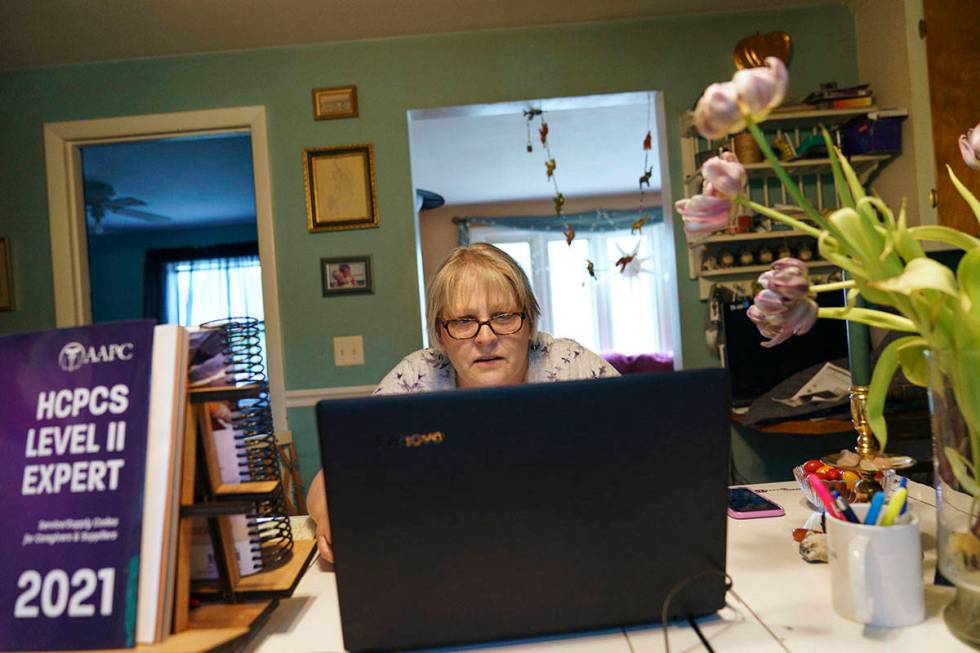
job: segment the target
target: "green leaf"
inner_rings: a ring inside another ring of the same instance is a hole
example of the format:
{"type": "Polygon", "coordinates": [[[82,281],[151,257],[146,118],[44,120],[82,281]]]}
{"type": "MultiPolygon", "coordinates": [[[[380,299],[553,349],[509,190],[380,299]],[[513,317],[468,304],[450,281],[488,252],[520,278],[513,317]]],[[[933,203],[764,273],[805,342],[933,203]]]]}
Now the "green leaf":
{"type": "Polygon", "coordinates": [[[907,336],[894,341],[903,343],[898,348],[898,360],[906,377],[911,383],[923,387],[928,387],[929,373],[925,353],[928,349],[928,343],[924,338],[916,336],[907,336]]]}
{"type": "Polygon", "coordinates": [[[975,497],[980,496],[980,487],[975,478],[971,476],[968,470],[968,463],[964,457],[955,449],[947,446],[944,450],[945,455],[949,463],[954,475],[964,490],[975,497]]]}
{"type": "Polygon", "coordinates": [[[960,194],[970,207],[978,221],[980,221],[980,202],[972,192],[964,186],[956,176],[950,166],[947,164],[947,170],[952,182],[960,194]]]}
{"type": "Polygon", "coordinates": [[[909,295],[926,290],[934,290],[954,297],[958,295],[957,283],[950,269],[938,262],[928,258],[916,258],[907,264],[902,274],[886,279],[867,282],[871,286],[889,292],[893,292],[909,295]]]}
{"type": "Polygon", "coordinates": [[[952,228],[938,225],[936,226],[921,226],[909,228],[910,235],[918,241],[932,241],[941,242],[952,245],[965,251],[969,251],[980,247],[980,240],[970,235],[952,228]]]}
{"type": "Polygon", "coordinates": [[[898,349],[905,337],[891,342],[881,353],[875,366],[868,390],[866,406],[866,413],[868,424],[878,441],[882,451],[886,450],[888,436],[887,431],[887,425],[883,415],[885,402],[889,385],[898,365],[898,349]]]}
{"type": "Polygon", "coordinates": [[[857,176],[846,157],[837,149],[836,153],[839,159],[843,173],[848,183],[850,190],[855,202],[855,204],[865,197],[866,193],[857,176]]]}
{"type": "Polygon", "coordinates": [[[856,254],[860,256],[865,267],[869,269],[878,262],[878,257],[884,246],[884,240],[867,218],[854,209],[848,208],[843,208],[831,214],[829,218],[830,223],[836,227],[842,235],[843,242],[849,244],[856,254]]]}
{"type": "Polygon", "coordinates": [[[855,203],[848,187],[839,162],[837,158],[840,154],[833,144],[830,136],[825,128],[821,128],[822,133],[829,155],[835,187],[840,198],[842,207],[855,208],[855,203]]]}
{"type": "Polygon", "coordinates": [[[901,204],[895,232],[895,247],[901,257],[906,261],[910,261],[916,258],[921,258],[925,256],[924,250],[914,238],[909,231],[907,224],[907,201],[903,198],[901,204]]]}
{"type": "Polygon", "coordinates": [[[960,289],[967,301],[968,305],[961,308],[980,319],[980,247],[966,253],[962,258],[958,266],[957,275],[960,289]]]}
{"type": "Polygon", "coordinates": [[[890,209],[880,197],[874,196],[867,196],[858,203],[858,208],[865,204],[869,204],[879,211],[885,219],[885,225],[889,231],[894,230],[896,223],[894,215],[890,209]]]}

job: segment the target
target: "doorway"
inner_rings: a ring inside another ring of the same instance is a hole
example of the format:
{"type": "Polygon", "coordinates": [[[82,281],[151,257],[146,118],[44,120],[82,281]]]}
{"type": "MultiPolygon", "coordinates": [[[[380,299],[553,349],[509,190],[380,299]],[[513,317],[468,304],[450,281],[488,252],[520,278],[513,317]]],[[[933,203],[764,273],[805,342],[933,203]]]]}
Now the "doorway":
{"type": "Polygon", "coordinates": [[[668,172],[662,98],[656,91],[542,99],[408,111],[413,186],[433,191],[445,198],[444,206],[416,213],[423,288],[439,263],[454,246],[480,241],[489,242],[507,251],[524,268],[542,308],[540,327],[558,337],[570,337],[596,352],[625,354],[660,354],[672,356],[679,369],[680,339],[674,244],[672,235],[668,172]]]}
{"type": "MultiPolygon", "coordinates": [[[[84,149],[118,143],[177,140],[199,140],[203,137],[225,137],[230,132],[247,136],[251,159],[257,251],[261,266],[261,282],[265,322],[270,398],[276,432],[287,432],[281,334],[279,318],[274,238],[272,220],[265,107],[243,107],[237,108],[45,124],[44,128],[56,318],[58,327],[86,324],[93,322],[92,285],[89,263],[88,226],[95,222],[91,207],[86,205],[83,157],[84,149]]],[[[110,206],[158,216],[154,218],[135,218],[144,222],[170,217],[134,202],[145,201],[133,195],[118,195],[130,199],[110,206]]],[[[110,225],[108,220],[101,226],[104,233],[110,225]]],[[[117,213],[121,221],[127,218],[117,213]]]]}

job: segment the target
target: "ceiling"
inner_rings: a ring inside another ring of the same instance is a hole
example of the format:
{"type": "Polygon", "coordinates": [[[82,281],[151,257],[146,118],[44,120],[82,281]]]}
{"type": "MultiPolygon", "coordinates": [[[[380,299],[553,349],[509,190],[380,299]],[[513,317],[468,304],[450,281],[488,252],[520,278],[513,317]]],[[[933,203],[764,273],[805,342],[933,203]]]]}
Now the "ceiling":
{"type": "MultiPolygon", "coordinates": [[[[101,221],[101,232],[108,234],[145,230],[201,228],[237,224],[255,223],[255,207],[250,134],[238,132],[205,136],[184,137],[89,146],[82,148],[83,180],[90,188],[93,181],[108,184],[113,192],[109,202],[134,198],[146,204],[132,205],[130,209],[166,217],[166,221],[140,219],[106,209],[101,221]]],[[[86,194],[87,217],[91,234],[95,225],[90,206],[94,194],[86,194]]]]}
{"type": "Polygon", "coordinates": [[[492,0],[197,0],[0,0],[0,70],[78,63],[362,39],[538,25],[813,4],[812,0],[492,0]]]}
{"type": "Polygon", "coordinates": [[[547,177],[545,165],[546,155],[538,136],[539,119],[534,120],[530,135],[533,151],[526,152],[528,140],[527,119],[521,114],[530,107],[540,108],[549,127],[548,141],[557,166],[555,172],[559,189],[567,198],[625,194],[639,191],[639,178],[644,172],[643,139],[649,128],[653,136],[648,166],[652,168],[649,191],[660,192],[661,178],[653,110],[655,93],[622,93],[572,98],[563,98],[417,111],[412,112],[411,149],[413,180],[416,186],[440,193],[448,204],[467,204],[551,198],[555,195],[554,187],[547,177]]]}

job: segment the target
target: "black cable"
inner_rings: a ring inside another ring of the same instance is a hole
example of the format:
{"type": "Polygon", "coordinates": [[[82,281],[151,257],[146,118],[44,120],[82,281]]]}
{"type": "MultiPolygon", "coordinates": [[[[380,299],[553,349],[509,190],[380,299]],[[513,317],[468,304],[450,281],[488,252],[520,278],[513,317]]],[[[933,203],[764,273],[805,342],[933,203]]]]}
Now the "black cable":
{"type": "Polygon", "coordinates": [[[692,627],[704,646],[708,651],[710,653],[715,653],[714,649],[711,646],[701,631],[698,625],[692,616],[688,614],[687,620],[691,627],[692,627]]]}
{"type": "Polygon", "coordinates": [[[716,569],[708,569],[683,579],[680,581],[670,590],[665,598],[661,613],[662,626],[664,637],[665,652],[670,653],[669,639],[668,634],[668,617],[670,604],[677,593],[691,582],[702,577],[709,575],[722,575],[726,581],[726,591],[732,587],[733,582],[730,576],[724,571],[716,569]]]}
{"type": "MultiPolygon", "coordinates": [[[[716,569],[708,569],[681,580],[670,590],[665,598],[661,614],[665,653],[670,653],[668,629],[668,616],[670,604],[676,594],[691,582],[699,578],[710,575],[720,575],[724,577],[726,582],[725,587],[727,592],[731,593],[739,603],[743,605],[753,617],[780,646],[785,651],[790,652],[783,642],[742,598],[734,591],[732,578],[724,571],[716,569]]],[[[714,653],[712,648],[697,625],[689,615],[686,619],[694,629],[700,640],[709,652],[714,653]]],[[[632,647],[630,643],[631,652],[632,647]]]]}

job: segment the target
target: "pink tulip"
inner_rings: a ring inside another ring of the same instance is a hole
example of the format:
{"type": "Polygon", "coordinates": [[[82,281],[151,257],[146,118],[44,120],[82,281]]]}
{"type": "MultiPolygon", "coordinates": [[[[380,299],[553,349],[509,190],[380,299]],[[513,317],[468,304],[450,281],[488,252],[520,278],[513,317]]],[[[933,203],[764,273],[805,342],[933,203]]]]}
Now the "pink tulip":
{"type": "Polygon", "coordinates": [[[701,172],[706,184],[710,184],[710,190],[706,190],[706,194],[719,195],[725,197],[734,198],[739,194],[747,182],[747,174],[745,168],[738,161],[734,154],[730,152],[725,152],[718,156],[710,158],[702,165],[701,172]]]}
{"type": "Polygon", "coordinates": [[[807,269],[803,262],[794,258],[784,258],[773,263],[772,269],[762,274],[757,281],[764,288],[773,292],[790,301],[795,301],[807,295],[809,291],[809,283],[807,269]]]}
{"type": "Polygon", "coordinates": [[[748,308],[747,313],[748,318],[756,325],[760,333],[768,339],[775,338],[780,335],[780,328],[770,322],[770,317],[756,306],[758,305],[754,304],[748,308]]]}
{"type": "Polygon", "coordinates": [[[757,122],[765,119],[771,110],[777,106],[783,101],[788,81],[788,73],[785,66],[781,60],[775,57],[768,57],[764,60],[767,66],[741,70],[735,73],[733,79],[743,111],[747,113],[757,122]]]}
{"type": "Polygon", "coordinates": [[[684,230],[688,236],[718,231],[728,227],[732,210],[732,201],[726,198],[700,194],[687,199],[678,200],[675,204],[675,208],[684,221],[684,230]]]}
{"type": "Polygon", "coordinates": [[[777,293],[771,290],[765,289],[757,294],[754,299],[754,304],[765,316],[770,317],[777,316],[783,313],[788,309],[792,302],[787,300],[777,293]]]}
{"type": "Polygon", "coordinates": [[[745,125],[738,103],[738,95],[735,86],[732,82],[712,84],[706,89],[696,105],[694,113],[694,125],[705,138],[716,140],[721,139],[731,133],[736,133],[744,129],[745,125]]]}
{"type": "Polygon", "coordinates": [[[782,343],[794,335],[803,335],[811,329],[817,318],[818,304],[808,297],[804,297],[794,302],[786,303],[781,311],[772,310],[779,304],[773,302],[772,295],[764,295],[773,291],[762,291],[756,297],[755,303],[748,309],[747,316],[755,324],[762,335],[769,339],[761,345],[768,348],[782,343]]]}
{"type": "Polygon", "coordinates": [[[960,136],[958,141],[963,159],[967,166],[975,170],[980,170],[980,123],[974,127],[967,130],[966,134],[960,136]]]}

